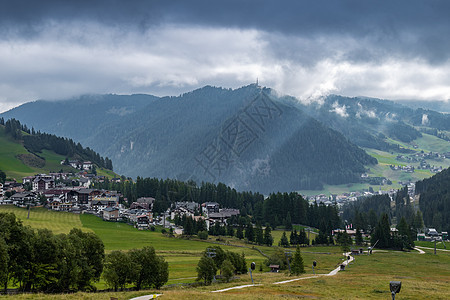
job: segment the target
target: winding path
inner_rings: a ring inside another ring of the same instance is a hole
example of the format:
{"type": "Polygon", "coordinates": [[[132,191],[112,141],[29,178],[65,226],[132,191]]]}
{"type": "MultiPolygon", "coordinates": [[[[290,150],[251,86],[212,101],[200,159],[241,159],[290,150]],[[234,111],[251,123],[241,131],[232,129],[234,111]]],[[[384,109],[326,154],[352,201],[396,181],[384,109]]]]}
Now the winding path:
{"type": "MultiPolygon", "coordinates": [[[[271,284],[275,285],[288,283],[296,281],[301,280],[316,278],[320,277],[321,276],[335,276],[341,269],[341,265],[345,265],[346,266],[355,259],[354,258],[354,257],[350,255],[350,252],[346,253],[345,252],[345,257],[350,256],[349,260],[346,260],[342,263],[336,268],[329,273],[327,274],[320,274],[312,276],[305,277],[301,277],[293,279],[277,282],[271,284]]],[[[212,292],[214,293],[223,292],[235,289],[248,288],[246,287],[259,286],[263,284],[251,284],[249,285],[244,285],[213,291],[212,292]]]]}

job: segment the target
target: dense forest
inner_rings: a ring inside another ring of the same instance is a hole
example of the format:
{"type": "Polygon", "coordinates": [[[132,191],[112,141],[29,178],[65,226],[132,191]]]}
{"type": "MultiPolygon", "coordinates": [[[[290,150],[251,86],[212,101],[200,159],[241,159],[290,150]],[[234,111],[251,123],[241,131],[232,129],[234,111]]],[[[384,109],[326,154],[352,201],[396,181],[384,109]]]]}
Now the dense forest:
{"type": "Polygon", "coordinates": [[[343,218],[347,223],[352,224],[354,228],[358,228],[367,232],[373,232],[377,225],[379,220],[384,216],[387,216],[389,223],[395,223],[399,224],[402,219],[415,231],[420,230],[424,227],[422,214],[420,210],[415,211],[410,201],[407,186],[397,191],[397,192],[392,198],[396,206],[391,207],[391,198],[388,194],[370,196],[359,199],[355,202],[350,203],[343,208],[343,218]]]}
{"type": "Polygon", "coordinates": [[[430,178],[417,182],[415,193],[420,194],[419,207],[423,214],[423,218],[426,226],[435,228],[439,231],[450,231],[450,168],[437,174],[430,178]]]}
{"type": "Polygon", "coordinates": [[[80,143],[76,143],[71,139],[64,138],[34,130],[34,128],[28,128],[25,124],[21,124],[17,119],[10,119],[6,121],[2,118],[0,118],[0,125],[4,125],[6,134],[17,140],[22,140],[25,148],[30,152],[39,155],[43,149],[51,150],[58,154],[71,158],[91,161],[98,166],[108,169],[113,170],[112,161],[107,157],[103,158],[97,153],[88,147],[84,148],[80,143]]]}
{"type": "Polygon", "coordinates": [[[328,231],[341,225],[336,206],[327,206],[315,203],[311,205],[299,194],[295,192],[287,193],[272,193],[266,198],[261,193],[245,192],[240,192],[222,183],[215,184],[202,182],[199,186],[193,181],[185,182],[171,179],[145,178],[138,177],[136,181],[122,180],[119,184],[108,180],[102,183],[95,183],[96,188],[121,191],[129,205],[139,197],[155,197],[154,211],[160,213],[164,211],[174,203],[180,201],[191,201],[199,203],[210,202],[218,202],[222,208],[234,208],[239,209],[242,216],[251,216],[252,223],[268,224],[272,227],[289,224],[302,224],[324,229],[328,231]]]}

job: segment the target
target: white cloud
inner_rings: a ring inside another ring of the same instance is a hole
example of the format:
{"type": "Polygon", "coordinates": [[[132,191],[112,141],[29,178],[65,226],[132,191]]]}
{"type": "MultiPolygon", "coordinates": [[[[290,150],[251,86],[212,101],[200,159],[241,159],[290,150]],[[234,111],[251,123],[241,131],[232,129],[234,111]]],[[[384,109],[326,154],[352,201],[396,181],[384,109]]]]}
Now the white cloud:
{"type": "Polygon", "coordinates": [[[427,114],[423,114],[422,119],[422,125],[427,125],[429,122],[428,116],[427,114]]]}
{"type": "Polygon", "coordinates": [[[371,110],[363,107],[359,102],[358,105],[358,110],[355,115],[357,118],[361,118],[361,116],[367,116],[367,117],[375,119],[377,117],[376,112],[375,110],[371,110]]]}
{"type": "Polygon", "coordinates": [[[338,102],[336,101],[335,101],[332,106],[333,109],[329,111],[331,112],[335,112],[338,115],[344,118],[347,118],[349,116],[346,110],[346,106],[344,105],[340,106],[338,102]]]}

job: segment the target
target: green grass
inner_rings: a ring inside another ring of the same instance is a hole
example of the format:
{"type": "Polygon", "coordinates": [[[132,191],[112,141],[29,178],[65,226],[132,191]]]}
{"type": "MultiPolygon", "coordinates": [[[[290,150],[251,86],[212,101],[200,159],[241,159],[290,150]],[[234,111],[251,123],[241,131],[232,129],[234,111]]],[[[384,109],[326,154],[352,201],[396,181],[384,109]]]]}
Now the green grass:
{"type": "MultiPolygon", "coordinates": [[[[263,272],[258,271],[265,258],[253,249],[229,246],[221,246],[225,249],[245,253],[248,263],[255,261],[258,266],[253,275],[255,282],[263,285],[212,295],[210,291],[224,288],[230,286],[247,284],[251,283],[249,275],[244,275],[229,284],[216,284],[211,286],[186,289],[174,287],[160,291],[169,299],[183,299],[187,298],[206,299],[213,297],[219,299],[259,299],[292,298],[349,299],[389,299],[388,285],[391,280],[402,280],[402,289],[398,299],[447,299],[450,292],[450,252],[441,251],[434,255],[432,250],[425,250],[426,254],[420,255],[417,251],[407,252],[388,251],[384,252],[375,252],[370,256],[365,255],[357,256],[355,261],[344,271],[333,277],[322,277],[303,280],[280,285],[272,285],[275,282],[294,278],[283,272],[275,274],[267,272],[268,268],[264,266],[263,272]]],[[[216,237],[211,238],[206,242],[166,237],[159,232],[139,231],[128,225],[103,221],[93,215],[78,215],[67,213],[48,211],[42,208],[36,208],[31,211],[31,219],[26,219],[27,210],[9,206],[0,206],[0,211],[13,212],[27,225],[37,228],[47,227],[56,232],[67,233],[73,226],[95,232],[104,241],[107,252],[118,249],[124,250],[146,246],[153,246],[159,255],[164,256],[169,263],[169,284],[188,282],[193,282],[196,275],[195,269],[201,253],[206,247],[211,246],[216,237]]],[[[301,248],[306,273],[303,277],[312,276],[312,261],[317,261],[316,274],[327,274],[344,260],[339,246],[329,247],[309,247],[301,248]]],[[[16,299],[68,299],[99,299],[113,297],[124,299],[140,295],[155,293],[155,291],[144,291],[140,292],[88,294],[80,293],[69,295],[19,295],[16,299]]],[[[253,247],[234,238],[226,238],[226,241],[237,246],[253,247]]],[[[278,248],[255,246],[269,255],[278,248]]],[[[419,241],[418,245],[429,247],[435,244],[419,241]]],[[[97,284],[100,289],[105,288],[104,281],[97,284]]],[[[282,231],[275,230],[273,235],[278,236],[282,231]]],[[[289,250],[296,251],[292,246],[289,250]]],[[[437,244],[441,248],[443,244],[437,244]]]]}
{"type": "Polygon", "coordinates": [[[24,208],[19,208],[15,206],[11,205],[4,205],[0,207],[0,212],[14,213],[18,219],[22,221],[24,225],[26,225],[36,229],[40,229],[45,228],[50,229],[55,234],[65,233],[69,233],[72,228],[79,228],[85,231],[90,231],[92,230],[85,227],[83,227],[79,215],[71,213],[65,212],[58,212],[50,211],[45,208],[40,207],[32,208],[30,210],[30,219],[27,218],[28,214],[28,210],[24,208]]]}
{"type": "Polygon", "coordinates": [[[32,174],[35,170],[23,164],[22,161],[17,158],[16,155],[21,154],[27,154],[28,152],[22,145],[14,141],[10,138],[6,136],[4,126],[0,126],[0,170],[2,170],[6,173],[8,177],[15,178],[19,180],[23,177],[32,174]]]}
{"type": "MultiPolygon", "coordinates": [[[[415,241],[415,245],[424,247],[433,248],[434,250],[434,242],[422,241],[415,241]]],[[[436,244],[436,248],[439,249],[443,249],[450,250],[450,242],[438,242],[436,244]],[[445,243],[445,247],[444,248],[444,243],[445,243]]]]}
{"type": "MultiPolygon", "coordinates": [[[[170,299],[285,299],[297,298],[318,299],[391,299],[389,288],[389,282],[393,280],[402,281],[402,288],[396,299],[447,299],[450,292],[450,254],[443,254],[435,255],[428,251],[424,254],[420,254],[416,251],[408,252],[388,251],[384,252],[375,252],[370,256],[365,255],[357,256],[355,261],[344,271],[339,272],[336,276],[323,276],[301,280],[275,286],[274,282],[296,278],[288,276],[284,273],[253,272],[254,282],[261,285],[219,293],[210,293],[211,291],[238,285],[251,284],[249,275],[243,275],[238,279],[228,284],[215,284],[205,287],[190,288],[174,287],[157,291],[152,290],[136,292],[110,293],[93,294],[79,293],[68,295],[18,295],[15,299],[108,299],[115,296],[119,299],[127,299],[141,295],[159,293],[163,294],[163,298],[170,299]]],[[[311,259],[317,260],[316,274],[323,274],[328,273],[328,269],[320,269],[323,264],[337,265],[341,260],[338,247],[313,247],[323,253],[328,250],[331,254],[315,254],[306,253],[310,248],[302,249],[303,256],[307,273],[300,277],[310,277],[312,272],[310,264],[311,259]]]]}
{"type": "MultiPolygon", "coordinates": [[[[29,176],[41,173],[58,172],[59,170],[63,170],[63,172],[77,172],[80,171],[69,166],[60,165],[60,162],[66,157],[49,150],[44,150],[37,155],[45,159],[45,164],[42,168],[30,166],[23,163],[17,156],[21,154],[30,154],[20,142],[14,140],[6,135],[4,126],[0,126],[0,170],[4,171],[8,178],[14,178],[20,183],[23,177],[29,176]]],[[[112,171],[101,168],[97,168],[98,175],[102,175],[109,178],[120,177],[112,171]]]]}

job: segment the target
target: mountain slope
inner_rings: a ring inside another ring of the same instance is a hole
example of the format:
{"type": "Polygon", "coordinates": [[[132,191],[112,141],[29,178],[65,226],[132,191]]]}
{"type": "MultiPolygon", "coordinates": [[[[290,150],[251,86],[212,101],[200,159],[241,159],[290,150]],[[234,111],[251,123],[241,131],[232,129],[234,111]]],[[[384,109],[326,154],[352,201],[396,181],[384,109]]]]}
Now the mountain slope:
{"type": "MultiPolygon", "coordinates": [[[[263,89],[253,84],[236,90],[217,88],[208,86],[176,97],[151,98],[135,112],[123,115],[116,115],[111,119],[107,112],[112,106],[106,100],[102,100],[102,111],[86,110],[86,118],[95,116],[99,123],[95,126],[85,126],[72,119],[66,119],[62,125],[54,124],[56,118],[48,119],[45,110],[40,119],[31,119],[28,106],[24,105],[15,110],[9,111],[5,115],[23,119],[29,125],[57,132],[66,130],[65,135],[72,138],[80,135],[80,141],[113,160],[115,170],[128,176],[165,177],[203,181],[223,182],[240,189],[250,189],[265,192],[321,188],[323,184],[356,182],[366,166],[377,161],[348,141],[344,136],[314,120],[295,105],[281,102],[269,89],[263,89]]],[[[62,115],[68,114],[67,107],[84,105],[74,100],[64,103],[65,108],[59,107],[62,115]]],[[[131,105],[133,96],[121,96],[125,106],[131,105]]],[[[106,99],[110,96],[101,96],[106,99]]]]}
{"type": "Polygon", "coordinates": [[[370,98],[358,97],[351,98],[334,95],[331,95],[324,98],[320,101],[309,104],[303,104],[294,98],[288,97],[284,97],[283,101],[295,104],[309,115],[317,119],[332,128],[342,133],[354,143],[361,147],[371,148],[385,151],[390,149],[398,150],[398,146],[394,144],[387,142],[386,138],[390,138],[403,142],[410,142],[421,136],[420,129],[427,133],[427,130],[440,131],[450,131],[450,115],[420,108],[415,109],[390,101],[370,98]]]}
{"type": "Polygon", "coordinates": [[[435,228],[440,231],[450,231],[450,168],[448,168],[430,178],[420,181],[416,183],[416,194],[420,194],[419,206],[423,214],[423,218],[426,226],[435,228]]]}
{"type": "MultiPolygon", "coordinates": [[[[11,135],[6,133],[5,126],[0,124],[0,170],[6,173],[8,178],[14,178],[19,181],[24,177],[41,173],[57,172],[61,170],[65,172],[76,172],[80,171],[69,166],[61,165],[61,161],[65,160],[66,156],[56,153],[54,148],[53,150],[50,145],[46,145],[46,148],[34,153],[29,151],[24,145],[23,141],[11,137],[11,135]]],[[[117,174],[113,173],[112,171],[101,168],[97,168],[98,175],[104,175],[110,177],[116,177],[117,174]]],[[[31,137],[31,136],[22,131],[24,138],[31,137]]],[[[80,156],[75,153],[76,158],[80,156]]]]}

